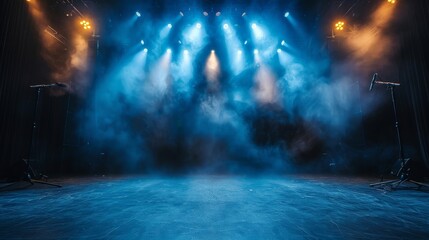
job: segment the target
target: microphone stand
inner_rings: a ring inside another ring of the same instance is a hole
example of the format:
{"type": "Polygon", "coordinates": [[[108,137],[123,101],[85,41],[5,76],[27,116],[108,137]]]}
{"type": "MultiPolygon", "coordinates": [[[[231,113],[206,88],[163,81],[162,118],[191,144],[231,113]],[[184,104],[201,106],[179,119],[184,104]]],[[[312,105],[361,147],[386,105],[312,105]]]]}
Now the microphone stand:
{"type": "Polygon", "coordinates": [[[400,86],[400,83],[395,82],[381,81],[375,80],[373,83],[375,84],[386,85],[390,91],[394,115],[395,125],[399,150],[399,159],[397,164],[401,164],[399,168],[396,172],[396,174],[394,170],[390,171],[392,175],[396,175],[399,179],[392,180],[375,183],[368,185],[371,187],[389,187],[392,189],[396,189],[403,183],[408,181],[417,185],[419,189],[423,186],[429,187],[429,185],[419,182],[410,179],[411,168],[410,165],[411,159],[404,157],[403,147],[400,129],[399,124],[396,101],[395,96],[395,87],[400,86]]]}
{"type": "Polygon", "coordinates": [[[35,88],[37,92],[36,91],[36,96],[35,107],[33,115],[33,121],[31,137],[31,142],[28,154],[29,159],[23,159],[26,164],[25,181],[27,181],[33,185],[36,183],[44,184],[57,187],[61,187],[61,185],[46,182],[47,176],[40,174],[37,177],[30,163],[31,159],[33,157],[33,148],[37,142],[36,133],[38,129],[38,118],[37,120],[38,112],[40,95],[42,88],[62,87],[67,86],[61,83],[55,83],[51,84],[46,84],[32,85],[28,87],[35,88]]]}

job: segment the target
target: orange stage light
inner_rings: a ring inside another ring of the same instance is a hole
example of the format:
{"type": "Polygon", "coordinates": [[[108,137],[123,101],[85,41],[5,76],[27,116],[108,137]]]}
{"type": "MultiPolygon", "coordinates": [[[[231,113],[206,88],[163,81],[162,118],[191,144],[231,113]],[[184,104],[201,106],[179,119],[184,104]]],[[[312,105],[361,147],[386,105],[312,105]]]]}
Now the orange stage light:
{"type": "Polygon", "coordinates": [[[335,29],[339,31],[340,31],[344,30],[345,22],[341,21],[338,21],[335,25],[335,29]]]}

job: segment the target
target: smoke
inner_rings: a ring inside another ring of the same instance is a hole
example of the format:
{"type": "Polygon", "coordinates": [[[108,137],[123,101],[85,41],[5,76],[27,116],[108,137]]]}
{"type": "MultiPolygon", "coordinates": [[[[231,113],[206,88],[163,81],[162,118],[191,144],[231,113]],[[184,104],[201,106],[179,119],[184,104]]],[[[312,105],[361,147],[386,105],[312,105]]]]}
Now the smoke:
{"type": "MultiPolygon", "coordinates": [[[[51,82],[59,82],[68,83],[71,88],[69,89],[79,94],[84,95],[89,83],[88,60],[88,42],[81,34],[75,34],[71,36],[71,39],[67,39],[51,26],[39,1],[29,1],[29,10],[39,34],[42,49],[41,51],[41,55],[51,69],[51,82]]],[[[65,93],[63,92],[56,91],[51,93],[56,95],[65,93]]]]}
{"type": "Polygon", "coordinates": [[[345,44],[347,49],[351,53],[357,69],[368,72],[374,71],[374,69],[379,69],[388,68],[391,64],[390,60],[397,49],[397,42],[394,37],[387,33],[387,30],[394,15],[395,5],[388,3],[382,3],[371,16],[367,24],[360,26],[354,26],[348,34],[345,44]]]}
{"type": "Polygon", "coordinates": [[[219,61],[216,56],[214,52],[212,51],[206,62],[204,73],[208,82],[210,89],[215,90],[219,87],[220,67],[219,61]]]}
{"type": "Polygon", "coordinates": [[[279,97],[280,97],[278,93],[276,83],[276,79],[274,75],[270,69],[266,66],[262,64],[258,69],[256,73],[254,78],[255,82],[254,89],[254,98],[259,102],[264,104],[273,103],[277,103],[280,101],[279,97]]]}
{"type": "MultiPolygon", "coordinates": [[[[96,123],[89,121],[82,122],[83,132],[99,141],[111,164],[117,166],[116,171],[136,171],[235,172],[292,172],[297,170],[299,165],[318,160],[327,166],[322,158],[331,150],[338,151],[339,142],[349,133],[355,129],[362,116],[372,109],[370,102],[363,94],[369,81],[367,74],[382,63],[392,47],[392,38],[383,31],[389,24],[388,13],[384,5],[375,12],[367,26],[356,28],[343,39],[344,50],[352,56],[342,63],[332,62],[330,53],[321,48],[320,52],[303,57],[287,49],[276,54],[274,45],[269,41],[254,65],[232,69],[222,55],[213,52],[207,56],[205,49],[209,42],[208,33],[203,29],[188,24],[180,35],[183,43],[170,53],[164,52],[168,35],[153,41],[158,44],[147,52],[142,46],[127,48],[123,54],[116,53],[111,56],[116,60],[106,64],[106,73],[100,74],[98,88],[89,101],[97,118],[96,123]]],[[[79,70],[85,67],[84,61],[77,60],[75,64],[79,70]]],[[[235,60],[231,55],[237,53],[237,49],[228,49],[229,58],[235,60]]],[[[77,56],[87,57],[76,50],[77,56]]],[[[116,40],[111,40],[113,44],[121,44],[116,40]]],[[[243,53],[240,57],[250,58],[243,53]]],[[[118,28],[124,28],[119,23],[118,28]]]]}

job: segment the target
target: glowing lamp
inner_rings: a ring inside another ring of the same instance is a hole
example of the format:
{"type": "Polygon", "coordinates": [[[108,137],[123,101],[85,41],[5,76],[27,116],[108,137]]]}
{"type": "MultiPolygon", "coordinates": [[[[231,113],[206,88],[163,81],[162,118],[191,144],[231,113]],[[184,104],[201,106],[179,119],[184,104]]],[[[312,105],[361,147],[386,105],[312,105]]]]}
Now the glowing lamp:
{"type": "Polygon", "coordinates": [[[87,30],[91,29],[91,25],[90,25],[89,21],[83,20],[80,22],[80,25],[86,30],[87,30]]]}
{"type": "Polygon", "coordinates": [[[344,30],[345,23],[342,21],[338,21],[335,25],[335,29],[338,31],[340,31],[344,30]]]}

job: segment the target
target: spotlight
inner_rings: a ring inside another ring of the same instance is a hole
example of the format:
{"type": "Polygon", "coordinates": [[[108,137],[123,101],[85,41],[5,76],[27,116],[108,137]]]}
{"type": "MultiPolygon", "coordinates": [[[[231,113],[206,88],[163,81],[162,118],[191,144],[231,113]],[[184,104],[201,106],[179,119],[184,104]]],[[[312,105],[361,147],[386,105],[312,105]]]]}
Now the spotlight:
{"type": "Polygon", "coordinates": [[[244,17],[246,14],[246,12],[243,12],[241,16],[244,17]]]}
{"type": "Polygon", "coordinates": [[[184,55],[188,55],[189,53],[189,51],[187,50],[185,50],[183,51],[184,55]]]}
{"type": "Polygon", "coordinates": [[[291,14],[289,12],[285,12],[284,17],[286,18],[291,14]]]}
{"type": "Polygon", "coordinates": [[[248,41],[246,39],[244,42],[244,45],[247,45],[248,41]]]}
{"type": "Polygon", "coordinates": [[[169,47],[166,51],[167,53],[171,53],[172,51],[169,47]]]}
{"type": "Polygon", "coordinates": [[[228,24],[224,24],[223,27],[225,30],[229,28],[229,25],[228,24]]]}
{"type": "Polygon", "coordinates": [[[396,3],[396,0],[387,0],[389,3],[394,4],[396,3]]]}
{"type": "Polygon", "coordinates": [[[203,14],[203,15],[207,17],[209,15],[208,12],[204,11],[203,14]]]}
{"type": "Polygon", "coordinates": [[[283,39],[281,43],[282,46],[286,46],[286,43],[283,39]]]}
{"type": "Polygon", "coordinates": [[[146,41],[142,40],[140,41],[141,45],[144,45],[146,43],[144,42],[146,41]]]}
{"type": "Polygon", "coordinates": [[[241,55],[243,53],[241,52],[243,51],[239,50],[238,49],[237,54],[241,55]]]}
{"type": "Polygon", "coordinates": [[[184,14],[181,10],[179,13],[183,18],[184,14]]]}
{"type": "Polygon", "coordinates": [[[201,29],[202,26],[201,23],[197,23],[196,26],[198,29],[201,29]]]}
{"type": "Polygon", "coordinates": [[[83,20],[80,22],[80,26],[81,24],[85,30],[87,30],[91,29],[91,25],[90,25],[89,21],[83,20]]]}
{"type": "Polygon", "coordinates": [[[277,49],[277,53],[281,53],[283,51],[281,49],[277,49]]]}
{"type": "Polygon", "coordinates": [[[215,50],[211,50],[212,55],[214,52],[215,54],[215,50]]]}
{"type": "Polygon", "coordinates": [[[166,26],[171,29],[172,27],[172,23],[171,25],[170,23],[166,26]]]}
{"type": "Polygon", "coordinates": [[[146,48],[145,47],[143,51],[146,53],[148,52],[148,49],[146,48]]]}
{"type": "Polygon", "coordinates": [[[251,26],[254,38],[259,41],[260,39],[261,41],[264,37],[264,33],[261,27],[262,26],[256,25],[258,24],[253,23],[251,26]]]}
{"type": "Polygon", "coordinates": [[[221,12],[216,12],[216,15],[218,18],[221,14],[221,12]]]}
{"type": "Polygon", "coordinates": [[[345,30],[344,29],[345,23],[342,21],[338,21],[335,25],[335,29],[339,31],[345,30]]]}
{"type": "Polygon", "coordinates": [[[254,52],[255,55],[259,53],[258,49],[255,49],[254,52]]]}
{"type": "Polygon", "coordinates": [[[135,12],[137,13],[135,13],[137,17],[141,17],[141,13],[137,11],[135,12]]]}

